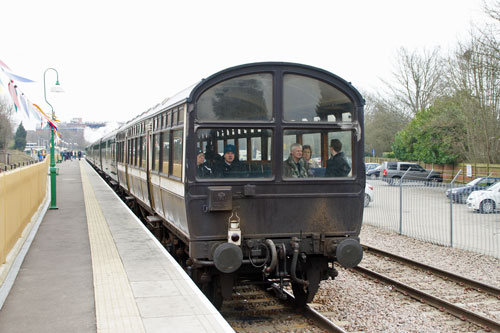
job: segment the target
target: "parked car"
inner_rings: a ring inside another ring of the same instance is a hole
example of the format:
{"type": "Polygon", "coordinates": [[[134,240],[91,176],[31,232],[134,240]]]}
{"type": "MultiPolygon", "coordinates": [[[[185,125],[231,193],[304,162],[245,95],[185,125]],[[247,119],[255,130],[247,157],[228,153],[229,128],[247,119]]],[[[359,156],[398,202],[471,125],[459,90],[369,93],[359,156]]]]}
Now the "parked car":
{"type": "Polygon", "coordinates": [[[373,186],[367,183],[366,182],[365,188],[365,192],[364,207],[367,207],[373,201],[374,195],[374,190],[373,186]]]}
{"type": "Polygon", "coordinates": [[[500,210],[500,181],[485,190],[481,190],[472,192],[467,199],[467,208],[477,211],[481,213],[493,213],[500,210]]]}
{"type": "Polygon", "coordinates": [[[461,203],[465,203],[469,195],[474,191],[487,189],[488,187],[497,183],[500,181],[500,177],[480,177],[471,181],[464,186],[454,188],[446,190],[446,197],[451,198],[454,202],[461,203]]]}
{"type": "Polygon", "coordinates": [[[375,163],[374,163],[368,162],[370,163],[365,163],[365,168],[367,173],[370,170],[374,169],[380,165],[381,164],[375,163]]]}
{"type": "Polygon", "coordinates": [[[382,169],[383,165],[380,165],[375,168],[371,169],[366,172],[366,177],[372,179],[374,179],[379,178],[382,171],[382,169]]]}
{"type": "Polygon", "coordinates": [[[383,162],[383,180],[391,184],[396,185],[400,184],[401,179],[407,170],[410,170],[406,173],[405,180],[415,180],[433,182],[442,182],[442,177],[439,172],[431,171],[427,170],[416,163],[404,162],[383,162]]]}

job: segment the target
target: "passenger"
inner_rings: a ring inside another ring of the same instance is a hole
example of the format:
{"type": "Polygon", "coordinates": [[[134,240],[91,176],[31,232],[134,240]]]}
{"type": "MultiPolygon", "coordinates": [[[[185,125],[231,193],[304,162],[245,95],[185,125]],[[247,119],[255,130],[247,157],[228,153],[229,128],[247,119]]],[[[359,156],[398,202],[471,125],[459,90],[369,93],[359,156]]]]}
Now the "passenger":
{"type": "Polygon", "coordinates": [[[197,177],[204,178],[208,178],[212,177],[212,172],[211,168],[209,168],[205,160],[205,155],[202,150],[198,148],[197,151],[197,177]]]}
{"type": "Polygon", "coordinates": [[[308,169],[307,165],[305,161],[302,157],[302,146],[298,143],[293,143],[290,148],[290,155],[287,160],[285,160],[283,167],[283,171],[284,177],[289,178],[304,178],[308,177],[308,169]]]}
{"type": "Polygon", "coordinates": [[[304,145],[303,148],[303,157],[307,165],[308,171],[309,176],[314,176],[313,169],[316,168],[321,168],[321,166],[319,162],[311,158],[312,156],[312,149],[310,145],[304,145]]]}
{"type": "Polygon", "coordinates": [[[330,146],[331,157],[327,160],[327,164],[325,173],[325,177],[344,177],[348,175],[351,169],[350,165],[347,161],[343,152],[341,152],[342,144],[340,140],[336,139],[332,139],[330,146]]]}
{"type": "Polygon", "coordinates": [[[78,151],[78,159],[81,160],[82,154],[82,152],[80,151],[78,151]]]}
{"type": "Polygon", "coordinates": [[[216,165],[215,172],[217,178],[241,178],[248,177],[248,173],[246,169],[244,164],[239,161],[236,157],[236,147],[231,144],[227,144],[224,149],[223,160],[218,162],[216,165]]]}

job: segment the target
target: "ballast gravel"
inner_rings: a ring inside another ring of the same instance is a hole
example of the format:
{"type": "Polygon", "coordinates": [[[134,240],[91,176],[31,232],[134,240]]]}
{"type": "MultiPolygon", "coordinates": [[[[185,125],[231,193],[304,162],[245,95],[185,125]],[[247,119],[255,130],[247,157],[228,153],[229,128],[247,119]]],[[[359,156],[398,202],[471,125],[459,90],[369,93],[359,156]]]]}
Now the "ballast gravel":
{"type": "MultiPolygon", "coordinates": [[[[335,280],[323,281],[313,301],[310,305],[349,332],[485,332],[482,328],[461,320],[411,298],[407,297],[387,286],[362,277],[336,265],[339,275],[335,280]]],[[[361,243],[393,253],[494,286],[500,287],[500,260],[495,258],[457,249],[427,243],[368,225],[364,225],[360,235],[361,243]]]]}

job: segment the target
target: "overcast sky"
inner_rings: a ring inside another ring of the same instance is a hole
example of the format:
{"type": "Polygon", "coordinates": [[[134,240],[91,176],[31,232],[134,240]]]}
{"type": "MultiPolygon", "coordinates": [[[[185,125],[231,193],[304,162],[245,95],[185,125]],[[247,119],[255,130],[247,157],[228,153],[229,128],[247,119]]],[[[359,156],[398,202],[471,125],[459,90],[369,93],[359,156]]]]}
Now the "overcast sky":
{"type": "MultiPolygon", "coordinates": [[[[2,32],[0,40],[0,59],[16,74],[32,79],[36,83],[17,83],[21,90],[31,101],[50,114],[50,108],[43,100],[43,74],[46,68],[55,67],[59,73],[59,81],[65,90],[64,94],[47,93],[47,99],[53,104],[56,116],[64,122],[76,117],[89,121],[117,120],[126,121],[157,103],[205,77],[225,68],[245,63],[267,61],[282,61],[302,63],[325,69],[338,75],[351,82],[358,90],[372,92],[380,88],[380,78],[389,78],[397,48],[404,47],[409,49],[441,47],[445,52],[454,47],[459,39],[466,38],[472,23],[486,20],[481,8],[482,0],[364,0],[294,1],[290,0],[218,1],[156,1],[148,0],[134,1],[2,0],[1,11],[2,32]]],[[[49,71],[46,76],[47,89],[55,83],[55,72],[49,71]]]]}

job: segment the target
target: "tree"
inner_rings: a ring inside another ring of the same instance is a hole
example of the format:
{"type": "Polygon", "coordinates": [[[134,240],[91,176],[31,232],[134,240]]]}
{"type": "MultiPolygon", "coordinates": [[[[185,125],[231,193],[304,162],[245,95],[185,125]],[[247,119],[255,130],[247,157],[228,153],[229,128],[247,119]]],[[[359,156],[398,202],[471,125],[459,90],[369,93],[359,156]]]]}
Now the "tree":
{"type": "Polygon", "coordinates": [[[400,108],[410,115],[414,115],[421,110],[429,107],[436,98],[440,96],[445,86],[443,83],[443,60],[440,56],[438,47],[430,52],[425,50],[420,53],[416,51],[411,52],[404,48],[400,48],[397,54],[395,63],[397,67],[392,74],[393,82],[383,81],[389,90],[392,99],[395,103],[394,107],[400,108]]]}
{"type": "Polygon", "coordinates": [[[460,99],[453,97],[444,97],[436,100],[432,106],[417,113],[405,129],[397,133],[394,141],[393,150],[397,159],[411,161],[424,161],[425,163],[448,164],[453,164],[463,159],[463,155],[460,152],[467,149],[462,139],[465,135],[464,120],[462,113],[460,99]]]}
{"type": "Polygon", "coordinates": [[[23,126],[22,122],[21,122],[16,131],[16,133],[14,139],[15,143],[13,148],[21,151],[25,151],[24,150],[26,146],[26,137],[27,133],[23,126]]]}
{"type": "MultiPolygon", "coordinates": [[[[469,160],[478,162],[491,163],[500,163],[500,74],[499,41],[496,36],[495,32],[500,26],[500,20],[496,18],[496,28],[491,25],[488,29],[472,31],[470,41],[459,43],[454,56],[450,60],[448,80],[456,95],[460,97],[461,108],[463,112],[466,134],[464,139],[467,143],[467,149],[463,152],[469,160]]],[[[500,10],[500,2],[497,2],[497,14],[500,10]]]]}
{"type": "Polygon", "coordinates": [[[12,106],[8,104],[3,100],[0,100],[0,149],[7,149],[8,144],[12,137],[12,127],[10,122],[10,118],[12,110],[12,106]]]}
{"type": "Polygon", "coordinates": [[[364,93],[364,96],[366,100],[365,113],[365,154],[370,155],[373,148],[377,156],[382,156],[382,153],[392,151],[392,146],[396,133],[401,130],[406,126],[410,119],[407,115],[401,112],[397,109],[393,107],[393,103],[387,101],[380,97],[364,93]]]}

